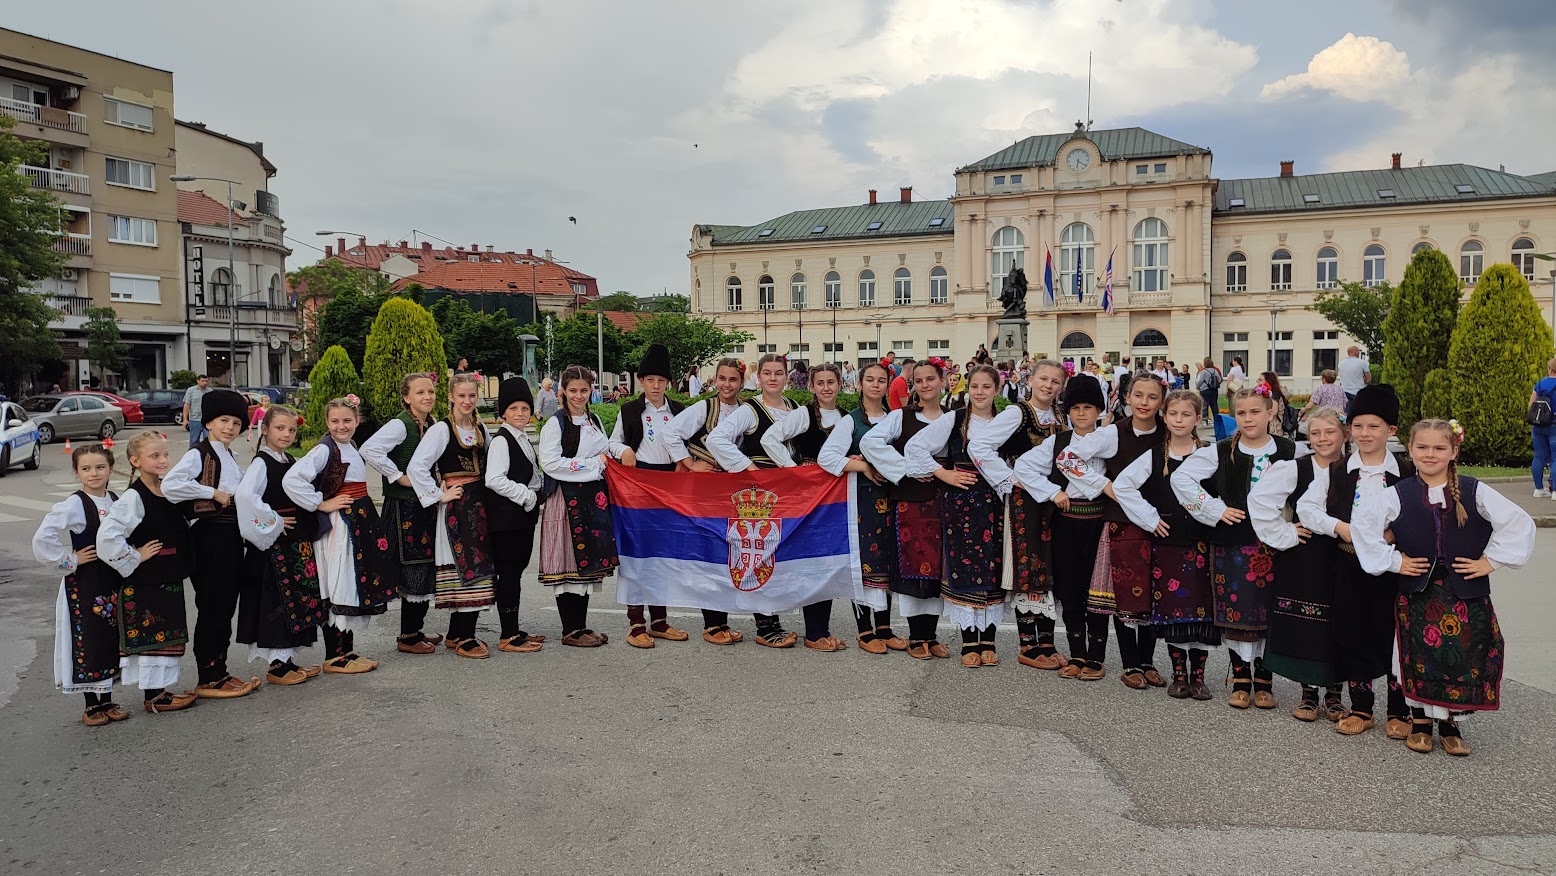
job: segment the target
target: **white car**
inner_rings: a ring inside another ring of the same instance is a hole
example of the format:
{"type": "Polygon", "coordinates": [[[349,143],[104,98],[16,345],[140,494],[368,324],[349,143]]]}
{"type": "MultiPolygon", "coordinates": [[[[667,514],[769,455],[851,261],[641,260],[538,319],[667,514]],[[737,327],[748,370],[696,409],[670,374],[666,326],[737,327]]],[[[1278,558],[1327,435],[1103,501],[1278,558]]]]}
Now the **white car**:
{"type": "Polygon", "coordinates": [[[20,406],[10,402],[0,402],[0,477],[4,477],[13,465],[21,464],[28,470],[39,469],[41,444],[37,425],[20,406]]]}

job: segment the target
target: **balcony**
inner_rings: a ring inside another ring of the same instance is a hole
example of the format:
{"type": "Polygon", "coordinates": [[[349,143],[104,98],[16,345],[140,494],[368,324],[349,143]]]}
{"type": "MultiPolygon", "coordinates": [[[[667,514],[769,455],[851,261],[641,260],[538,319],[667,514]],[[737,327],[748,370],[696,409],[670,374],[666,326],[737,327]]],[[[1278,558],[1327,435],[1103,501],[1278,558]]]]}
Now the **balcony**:
{"type": "Polygon", "coordinates": [[[21,101],[10,98],[0,97],[0,112],[13,117],[20,121],[44,127],[83,135],[87,135],[87,120],[84,114],[52,107],[41,106],[25,101],[21,101]]]}
{"type": "Polygon", "coordinates": [[[56,238],[52,245],[54,251],[74,256],[91,256],[91,236],[85,234],[67,233],[56,238]]]}
{"type": "Polygon", "coordinates": [[[29,179],[33,188],[46,189],[82,195],[90,195],[89,177],[83,174],[26,165],[19,165],[18,172],[29,179]]]}
{"type": "Polygon", "coordinates": [[[48,305],[58,310],[62,316],[79,317],[85,317],[87,309],[93,306],[91,298],[87,296],[49,295],[44,299],[48,305]]]}
{"type": "Polygon", "coordinates": [[[1169,290],[1161,291],[1139,292],[1129,292],[1128,302],[1131,307],[1170,307],[1173,302],[1173,293],[1169,290]]]}
{"type": "MultiPolygon", "coordinates": [[[[241,300],[236,309],[239,326],[265,326],[292,328],[297,325],[297,308],[287,304],[273,304],[261,302],[245,302],[241,300]]],[[[233,307],[226,304],[210,304],[202,306],[189,304],[191,320],[204,323],[230,324],[233,319],[233,307]]]]}
{"type": "Polygon", "coordinates": [[[1054,310],[1066,311],[1089,310],[1100,309],[1100,301],[1099,294],[1094,290],[1085,294],[1083,298],[1078,298],[1072,294],[1056,296],[1054,310]]]}

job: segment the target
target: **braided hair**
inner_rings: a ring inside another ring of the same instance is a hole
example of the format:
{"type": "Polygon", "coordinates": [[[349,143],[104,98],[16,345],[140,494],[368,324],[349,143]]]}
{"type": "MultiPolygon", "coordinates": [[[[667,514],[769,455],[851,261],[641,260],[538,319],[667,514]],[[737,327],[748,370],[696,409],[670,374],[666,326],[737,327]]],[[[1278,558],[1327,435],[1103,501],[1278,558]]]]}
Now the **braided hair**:
{"type": "MultiPolygon", "coordinates": [[[[986,364],[979,364],[974,366],[965,374],[969,387],[973,378],[979,375],[990,377],[998,392],[1001,383],[999,372],[994,366],[986,364]]],[[[963,418],[961,426],[961,435],[965,447],[970,438],[969,433],[970,422],[972,418],[970,395],[967,404],[968,415],[963,418]]]]}
{"type": "MultiPolygon", "coordinates": [[[[1180,389],[1167,394],[1163,402],[1162,409],[1163,414],[1171,404],[1182,402],[1190,405],[1194,410],[1197,422],[1203,412],[1203,399],[1197,391],[1185,389],[1180,389]]],[[[1163,428],[1163,468],[1161,473],[1165,477],[1170,476],[1169,465],[1169,455],[1166,451],[1170,445],[1171,437],[1163,428]]],[[[1199,449],[1207,445],[1198,432],[1197,427],[1192,434],[1195,448],[1199,449]]]]}
{"type": "Polygon", "coordinates": [[[1457,526],[1462,527],[1466,524],[1468,516],[1467,511],[1462,503],[1457,462],[1458,450],[1462,439],[1454,428],[1454,424],[1440,419],[1420,420],[1412,426],[1410,437],[1412,444],[1419,433],[1427,430],[1439,432],[1447,436],[1454,453],[1447,465],[1445,493],[1448,499],[1452,502],[1457,526]]]}
{"type": "Polygon", "coordinates": [[[412,414],[412,419],[416,422],[419,434],[424,434],[426,429],[432,425],[433,421],[430,413],[424,418],[416,417],[412,411],[409,403],[406,399],[414,382],[420,379],[426,379],[432,382],[435,390],[438,381],[437,374],[433,372],[418,372],[405,375],[402,379],[400,393],[402,397],[402,407],[405,412],[412,414]]]}

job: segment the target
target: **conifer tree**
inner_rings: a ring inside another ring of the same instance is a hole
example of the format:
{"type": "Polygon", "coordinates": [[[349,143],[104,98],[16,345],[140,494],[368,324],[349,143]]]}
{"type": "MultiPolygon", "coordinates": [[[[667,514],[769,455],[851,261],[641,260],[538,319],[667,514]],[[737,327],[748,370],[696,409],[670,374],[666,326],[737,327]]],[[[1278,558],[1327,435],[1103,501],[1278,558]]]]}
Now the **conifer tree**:
{"type": "Polygon", "coordinates": [[[433,414],[440,417],[447,412],[447,391],[445,345],[432,314],[417,302],[393,296],[380,307],[366,340],[363,371],[363,392],[368,414],[381,425],[402,411],[401,385],[405,374],[431,371],[436,377],[438,401],[433,414]]]}
{"type": "Polygon", "coordinates": [[[1422,416],[1422,398],[1427,372],[1443,366],[1447,360],[1450,340],[1459,311],[1461,286],[1457,272],[1447,255],[1435,249],[1423,249],[1415,254],[1406,268],[1403,280],[1395,291],[1383,324],[1384,348],[1382,381],[1394,386],[1400,400],[1400,429],[1405,431],[1422,416]]]}
{"type": "Polygon", "coordinates": [[[1446,366],[1431,369],[1426,375],[1421,396],[1421,419],[1448,419],[1453,418],[1452,373],[1446,366]]]}
{"type": "Polygon", "coordinates": [[[327,432],[325,406],[331,399],[361,392],[361,381],[345,349],[338,345],[333,345],[326,350],[310,372],[308,399],[303,432],[304,438],[317,439],[327,432]]]}
{"type": "Polygon", "coordinates": [[[1452,381],[1453,412],[1466,429],[1461,461],[1473,464],[1521,463],[1530,459],[1530,433],[1524,419],[1532,386],[1545,373],[1545,364],[1552,357],[1553,337],[1523,275],[1510,264],[1498,264],[1487,268],[1459,316],[1452,339],[1449,358],[1452,381]]]}

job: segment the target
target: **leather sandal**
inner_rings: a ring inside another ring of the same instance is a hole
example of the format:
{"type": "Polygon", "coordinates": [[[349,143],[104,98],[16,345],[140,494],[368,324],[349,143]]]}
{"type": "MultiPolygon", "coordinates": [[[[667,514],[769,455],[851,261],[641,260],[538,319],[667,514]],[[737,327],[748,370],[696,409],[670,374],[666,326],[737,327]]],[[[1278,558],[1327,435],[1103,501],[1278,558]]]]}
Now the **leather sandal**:
{"type": "Polygon", "coordinates": [[[1432,735],[1430,722],[1412,722],[1411,730],[1405,742],[1405,746],[1411,751],[1426,754],[1433,750],[1435,737],[1432,735]],[[1416,729],[1423,726],[1427,727],[1424,731],[1416,729]]]}
{"type": "Polygon", "coordinates": [[[446,638],[439,637],[442,639],[442,643],[447,649],[452,650],[456,649],[463,640],[450,637],[446,638]]]}
{"type": "Polygon", "coordinates": [[[999,664],[999,658],[995,650],[991,648],[986,648],[979,653],[981,666],[986,667],[993,667],[999,664]]]}
{"type": "Polygon", "coordinates": [[[1228,697],[1227,702],[1230,707],[1242,710],[1248,709],[1252,703],[1252,695],[1250,691],[1242,689],[1234,689],[1228,697]]]}
{"type": "Polygon", "coordinates": [[[456,655],[471,659],[488,659],[490,655],[488,645],[477,638],[463,640],[459,647],[455,649],[456,655]]]}
{"type": "Polygon", "coordinates": [[[522,632],[514,636],[499,640],[498,650],[506,652],[515,653],[533,653],[541,650],[542,646],[540,642],[535,641],[533,637],[526,637],[522,632]]]}
{"type": "Polygon", "coordinates": [[[323,666],[323,672],[333,674],[363,674],[377,669],[378,663],[354,654],[349,654],[327,662],[323,666]]]}
{"type": "Polygon", "coordinates": [[[835,637],[830,636],[817,640],[805,639],[803,643],[806,648],[824,652],[834,652],[846,650],[847,646],[846,643],[835,637]]]}
{"type": "Polygon", "coordinates": [[[890,626],[876,627],[875,633],[876,639],[884,644],[888,650],[897,651],[906,651],[909,645],[908,640],[896,635],[890,626]]]}
{"type": "Polygon", "coordinates": [[[260,684],[260,677],[254,677],[248,682],[241,681],[229,675],[220,680],[197,685],[195,695],[207,698],[235,698],[245,696],[253,692],[260,684]]]}
{"type": "Polygon", "coordinates": [[[1411,723],[1408,719],[1392,716],[1387,719],[1385,727],[1385,732],[1388,739],[1395,740],[1404,740],[1409,736],[1411,728],[1411,723]]]}
{"type": "Polygon", "coordinates": [[[1292,710],[1291,715],[1296,719],[1303,722],[1316,722],[1319,715],[1319,705],[1316,701],[1303,699],[1298,706],[1292,710]]]}
{"type": "Polygon", "coordinates": [[[1068,663],[1058,671],[1059,678],[1070,679],[1078,679],[1081,672],[1085,667],[1084,661],[1073,661],[1068,663]]]}
{"type": "Polygon", "coordinates": [[[632,647],[644,649],[652,649],[655,645],[654,639],[650,636],[645,626],[641,625],[633,625],[629,630],[626,641],[632,647]]]}
{"type": "Polygon", "coordinates": [[[882,655],[887,654],[889,650],[885,641],[874,637],[866,639],[862,633],[856,640],[857,645],[860,650],[866,653],[878,655],[882,655]]]}
{"type": "Polygon", "coordinates": [[[717,645],[730,645],[743,641],[743,634],[723,625],[703,629],[702,637],[706,642],[717,645]]]}
{"type": "Polygon", "coordinates": [[[572,632],[563,636],[562,643],[567,646],[591,648],[603,646],[607,642],[601,634],[586,629],[572,632]]]}
{"type": "Polygon", "coordinates": [[[948,659],[951,655],[951,650],[949,646],[935,640],[930,640],[929,645],[929,651],[931,656],[938,659],[948,659]]]}
{"type": "Polygon", "coordinates": [[[396,637],[396,650],[401,653],[422,655],[435,653],[437,646],[421,634],[413,634],[409,636],[396,637]]]}
{"type": "Polygon", "coordinates": [[[1353,712],[1334,724],[1334,731],[1342,735],[1353,736],[1365,733],[1373,729],[1376,722],[1371,714],[1353,712]]]}
{"type": "Polygon", "coordinates": [[[1471,749],[1461,736],[1445,735],[1441,737],[1441,742],[1444,752],[1449,755],[1457,757],[1463,757],[1471,754],[1471,749]]]}
{"type": "Polygon", "coordinates": [[[909,643],[908,654],[915,659],[924,660],[930,659],[933,656],[931,652],[931,643],[928,641],[914,641],[909,643]]]}
{"type": "Polygon", "coordinates": [[[270,684],[288,686],[304,683],[310,678],[299,668],[289,668],[278,676],[273,669],[266,674],[266,681],[270,684]]]}
{"type": "Polygon", "coordinates": [[[1264,688],[1256,688],[1253,695],[1253,705],[1257,708],[1267,710],[1277,708],[1277,702],[1271,690],[1264,688]]]}
{"type": "Polygon", "coordinates": [[[1338,698],[1330,699],[1326,697],[1324,705],[1324,717],[1331,722],[1337,722],[1346,716],[1349,712],[1341,703],[1338,698]]]}
{"type": "Polygon", "coordinates": [[[436,634],[429,636],[423,635],[425,640],[435,646],[443,642],[444,638],[441,634],[436,634]]]}
{"type": "Polygon", "coordinates": [[[1101,664],[1093,664],[1089,660],[1076,677],[1080,680],[1091,681],[1099,680],[1105,677],[1106,673],[1105,669],[1101,664]]]}
{"type": "Polygon", "coordinates": [[[1190,686],[1188,682],[1181,678],[1175,678],[1167,687],[1167,694],[1170,698],[1179,699],[1187,699],[1190,695],[1190,686]]]}
{"type": "Polygon", "coordinates": [[[689,634],[666,623],[665,629],[659,630],[652,625],[647,628],[647,635],[656,639],[663,639],[669,641],[687,641],[689,638],[689,634]]]}
{"type": "Polygon", "coordinates": [[[756,638],[757,643],[766,647],[777,649],[784,649],[792,647],[798,639],[798,634],[793,631],[782,631],[780,635],[776,638],[771,638],[759,634],[756,638]]]}
{"type": "Polygon", "coordinates": [[[975,651],[966,651],[961,654],[961,663],[964,668],[979,668],[982,664],[979,654],[975,651]]]}
{"type": "Polygon", "coordinates": [[[1137,669],[1128,669],[1120,676],[1122,684],[1129,688],[1139,690],[1145,689],[1149,686],[1147,681],[1143,672],[1137,669]]]}
{"type": "Polygon", "coordinates": [[[128,710],[119,704],[110,702],[102,705],[101,709],[102,713],[108,717],[110,721],[116,722],[126,720],[130,718],[131,714],[128,710]]]}
{"type": "Polygon", "coordinates": [[[1214,699],[1214,694],[1203,680],[1190,680],[1188,687],[1189,698],[1199,701],[1208,701],[1214,699]]]}
{"type": "Polygon", "coordinates": [[[1144,669],[1144,676],[1147,683],[1152,687],[1163,687],[1167,686],[1167,680],[1153,667],[1149,666],[1144,669]]]}
{"type": "Polygon", "coordinates": [[[165,692],[158,697],[143,703],[145,711],[152,713],[174,712],[184,710],[193,706],[197,703],[198,697],[192,693],[178,694],[165,692]]]}
{"type": "Polygon", "coordinates": [[[547,641],[547,636],[543,634],[534,634],[520,629],[520,634],[526,636],[528,640],[543,644],[547,641]]]}
{"type": "Polygon", "coordinates": [[[84,725],[92,727],[98,727],[106,725],[111,722],[104,709],[100,706],[95,706],[84,711],[81,720],[84,725]]]}
{"type": "Polygon", "coordinates": [[[315,665],[298,667],[309,679],[319,676],[322,672],[323,664],[316,664],[315,665]]]}

